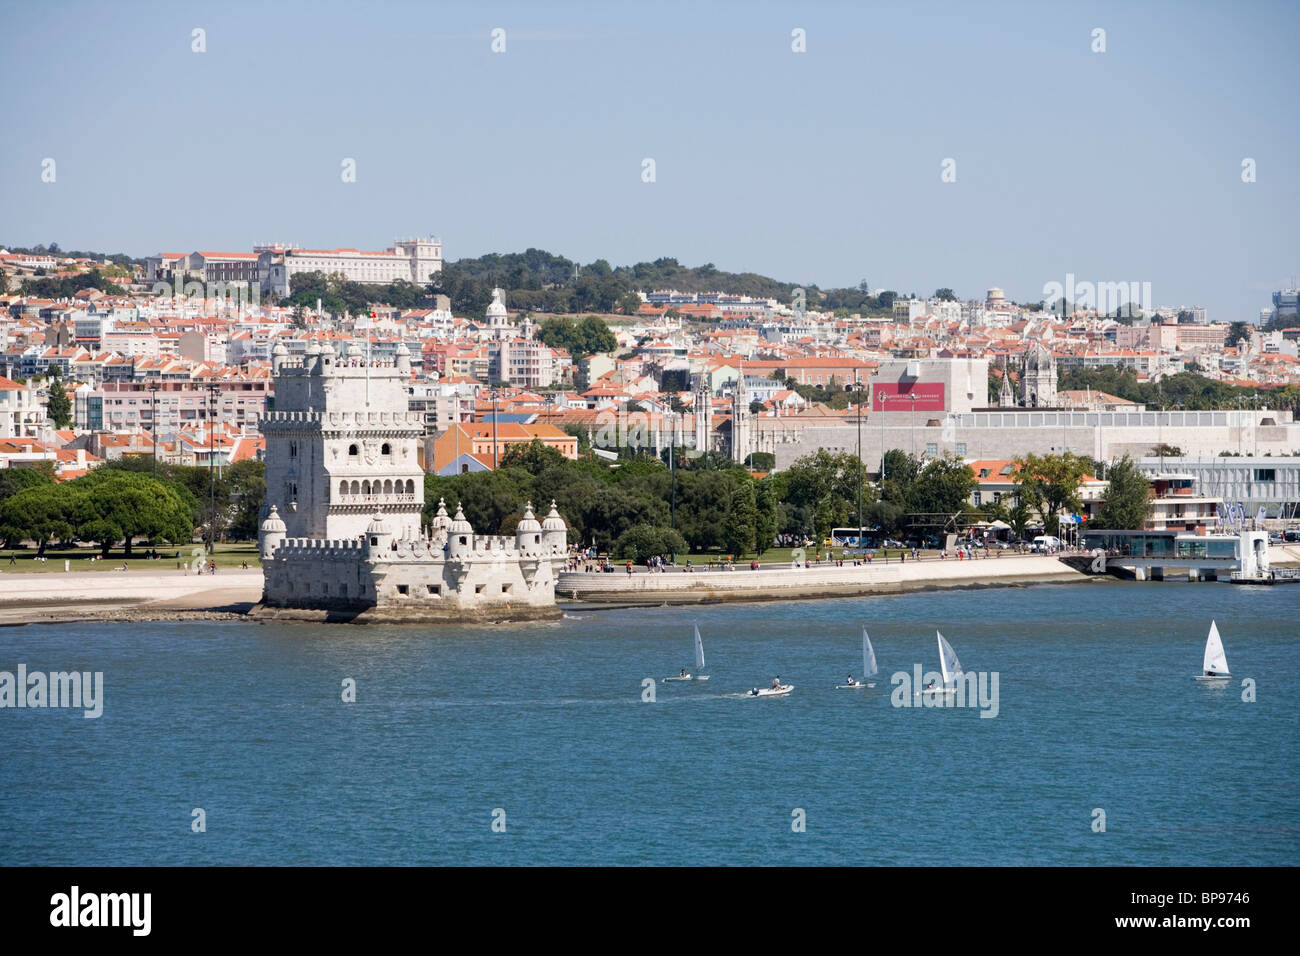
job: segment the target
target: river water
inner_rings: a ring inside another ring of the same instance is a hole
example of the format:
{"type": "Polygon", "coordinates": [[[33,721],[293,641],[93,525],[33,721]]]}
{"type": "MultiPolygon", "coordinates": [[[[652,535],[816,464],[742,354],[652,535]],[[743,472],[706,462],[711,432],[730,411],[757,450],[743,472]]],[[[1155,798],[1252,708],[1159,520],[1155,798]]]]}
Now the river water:
{"type": "Polygon", "coordinates": [[[558,623],[454,628],[328,626],[242,623],[75,624],[0,629],[0,671],[102,671],[103,715],[95,720],[71,709],[0,709],[0,864],[1300,864],[1300,716],[1300,588],[1098,582],[786,603],[624,610],[574,608],[558,623]],[[937,668],[936,627],[951,641],[966,671],[998,676],[996,707],[897,707],[890,675],[937,668]],[[1196,683],[1210,619],[1218,621],[1233,679],[1220,687],[1196,683]],[[643,681],[692,667],[691,624],[701,627],[711,681],[654,685],[654,702],[646,702],[643,681]],[[881,670],[874,690],[834,690],[848,673],[860,675],[860,626],[868,627],[881,670]],[[787,698],[746,699],[743,693],[778,676],[796,688],[787,698]],[[355,681],[355,703],[342,700],[347,680],[355,681]]]}

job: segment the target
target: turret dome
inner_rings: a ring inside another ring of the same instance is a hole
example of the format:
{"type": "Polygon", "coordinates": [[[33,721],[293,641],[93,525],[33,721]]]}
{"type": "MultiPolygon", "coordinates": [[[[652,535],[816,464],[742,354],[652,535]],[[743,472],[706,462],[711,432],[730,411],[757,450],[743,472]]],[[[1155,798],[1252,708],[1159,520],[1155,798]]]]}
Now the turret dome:
{"type": "Polygon", "coordinates": [[[457,512],[450,526],[450,532],[454,534],[472,534],[473,530],[471,525],[466,518],[460,503],[458,503],[457,512]]]}
{"type": "Polygon", "coordinates": [[[542,531],[542,526],[537,520],[534,514],[531,506],[531,502],[527,502],[524,515],[516,527],[516,533],[536,533],[542,531]]]}
{"type": "Polygon", "coordinates": [[[567,525],[558,513],[555,500],[553,498],[550,512],[542,523],[542,530],[547,531],[567,531],[567,525]]]}
{"type": "Polygon", "coordinates": [[[269,513],[260,525],[260,529],[263,534],[284,534],[286,531],[286,526],[280,517],[276,506],[272,505],[269,513]]]}

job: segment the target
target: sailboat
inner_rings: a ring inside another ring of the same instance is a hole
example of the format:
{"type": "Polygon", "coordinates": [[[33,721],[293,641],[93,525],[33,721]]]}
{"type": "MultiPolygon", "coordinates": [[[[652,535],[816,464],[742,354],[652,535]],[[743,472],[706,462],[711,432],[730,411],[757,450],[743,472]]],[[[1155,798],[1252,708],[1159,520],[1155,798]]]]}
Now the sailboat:
{"type": "Polygon", "coordinates": [[[1195,680],[1212,682],[1223,681],[1230,678],[1224,648],[1215,621],[1212,620],[1205,647],[1202,674],[1196,676],[1195,680]]]}
{"type": "Polygon", "coordinates": [[[694,631],[695,673],[691,674],[684,668],[679,675],[665,678],[663,682],[675,682],[697,680],[708,680],[709,676],[703,673],[705,663],[701,637],[697,624],[694,631]]]}
{"type": "Polygon", "coordinates": [[[956,690],[956,682],[961,676],[963,672],[959,661],[952,647],[940,632],[936,631],[939,651],[943,685],[921,689],[916,696],[928,695],[953,694],[956,690]]]}
{"type": "Polygon", "coordinates": [[[867,681],[878,673],[874,652],[867,633],[865,627],[862,630],[863,652],[863,675],[861,680],[841,685],[836,685],[836,689],[856,689],[864,687],[875,687],[875,682],[868,683],[867,681]]]}

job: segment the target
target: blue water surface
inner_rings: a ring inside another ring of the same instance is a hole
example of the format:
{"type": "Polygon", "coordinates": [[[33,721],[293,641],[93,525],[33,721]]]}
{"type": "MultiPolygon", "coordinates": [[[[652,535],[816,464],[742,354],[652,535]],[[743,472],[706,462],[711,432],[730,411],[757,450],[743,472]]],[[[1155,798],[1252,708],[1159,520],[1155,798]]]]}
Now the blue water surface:
{"type": "Polygon", "coordinates": [[[625,610],[571,607],[565,620],[545,624],[456,627],[316,626],[235,622],[59,625],[0,629],[0,670],[102,670],[106,702],[98,720],[67,710],[0,709],[0,864],[884,864],[1293,865],[1300,861],[1300,774],[1297,766],[1300,587],[1097,582],[803,602],[625,610]],[[938,667],[935,629],[950,639],[965,669],[999,674],[998,712],[892,706],[891,674],[938,667]],[[1195,682],[1211,617],[1218,620],[1234,680],[1216,687],[1195,682]],[[692,623],[701,627],[711,681],[655,685],[655,702],[643,701],[643,682],[692,666],[692,623]],[[834,690],[848,673],[860,674],[860,625],[869,629],[882,672],[874,690],[834,690]],[[787,698],[745,699],[743,692],[778,675],[796,688],[787,698]],[[206,813],[206,833],[191,831],[193,809],[206,813]],[[340,699],[347,678],[356,681],[356,703],[340,699]],[[1246,679],[1254,680],[1256,701],[1243,701],[1246,679]],[[1097,809],[1105,812],[1105,832],[1094,832],[1097,809]]]}

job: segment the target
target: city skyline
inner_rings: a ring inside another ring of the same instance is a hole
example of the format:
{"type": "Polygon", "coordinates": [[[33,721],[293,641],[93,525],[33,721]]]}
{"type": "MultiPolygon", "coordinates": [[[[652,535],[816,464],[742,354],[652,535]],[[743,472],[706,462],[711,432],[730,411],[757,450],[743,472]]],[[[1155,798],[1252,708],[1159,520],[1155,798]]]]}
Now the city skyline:
{"type": "Polygon", "coordinates": [[[398,233],[444,238],[448,260],[536,247],[587,262],[602,258],[619,265],[668,257],[828,288],[858,284],[924,295],[943,285],[970,299],[997,285],[1014,301],[1035,301],[1069,273],[1091,282],[1151,282],[1155,305],[1202,304],[1217,321],[1254,320],[1299,269],[1300,245],[1283,214],[1300,196],[1289,167],[1300,144],[1292,123],[1300,75],[1284,43],[1298,12],[1282,4],[1254,4],[1252,18],[1205,5],[1181,6],[1178,33],[1164,26],[1171,7],[1104,5],[1046,11],[1012,5],[972,12],[953,5],[862,12],[835,3],[804,11],[765,5],[706,10],[670,5],[651,20],[635,12],[582,7],[384,5],[376,17],[339,5],[175,9],[149,18],[74,4],[54,9],[14,9],[0,45],[10,86],[40,78],[44,96],[12,101],[6,111],[11,145],[1,160],[3,241],[146,254],[202,248],[241,250],[271,238],[311,247],[385,248],[398,233]],[[1242,182],[1246,159],[1254,160],[1255,182],[1242,182]]]}

